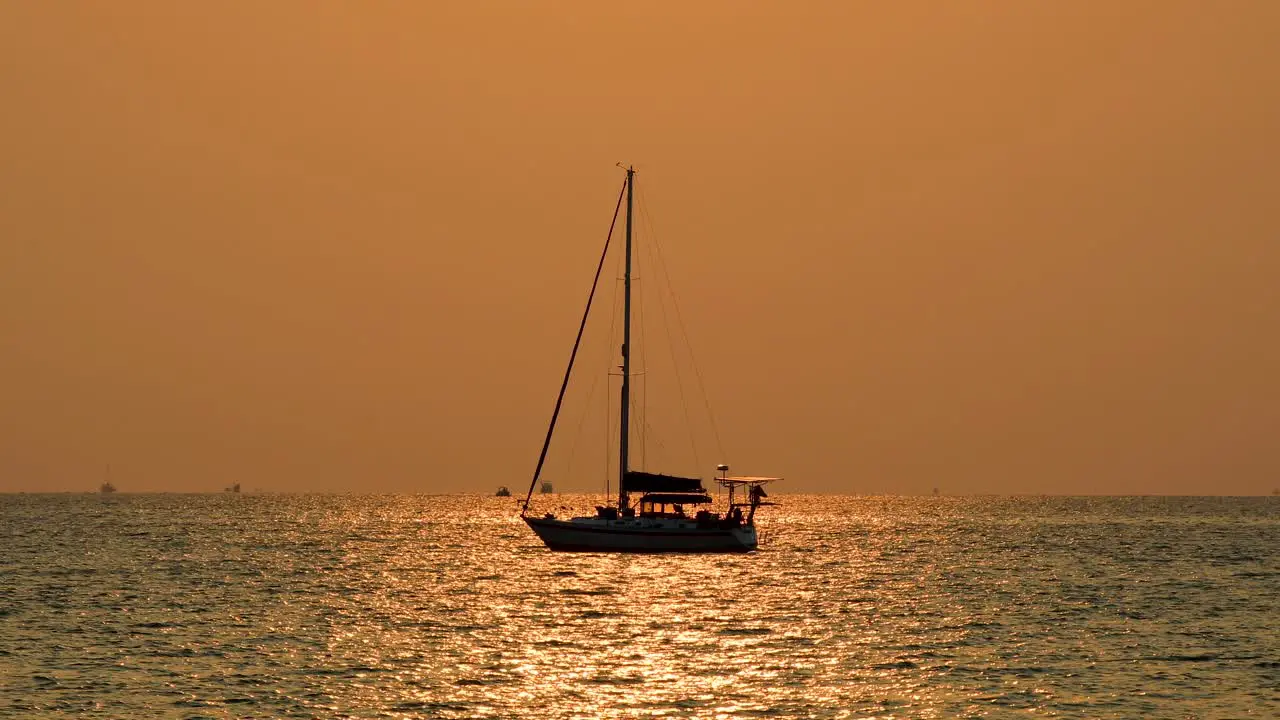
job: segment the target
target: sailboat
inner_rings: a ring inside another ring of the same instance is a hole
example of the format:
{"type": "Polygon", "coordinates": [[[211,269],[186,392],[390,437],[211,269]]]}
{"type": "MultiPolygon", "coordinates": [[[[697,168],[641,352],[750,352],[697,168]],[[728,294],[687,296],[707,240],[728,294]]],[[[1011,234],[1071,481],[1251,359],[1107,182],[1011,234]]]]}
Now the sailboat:
{"type": "MultiPolygon", "coordinates": [[[[633,222],[635,167],[623,167],[626,175],[618,206],[626,199],[621,374],[620,433],[618,447],[618,492],[615,503],[596,507],[596,515],[561,519],[550,512],[538,518],[529,513],[530,501],[542,471],[606,257],[613,230],[612,224],[596,273],[538,462],[520,516],[549,549],[559,551],[635,552],[749,552],[758,548],[758,535],[754,520],[758,507],[769,504],[763,485],[781,479],[772,477],[729,477],[729,465],[718,464],[716,482],[727,490],[727,506],[723,513],[703,508],[690,514],[686,510],[714,504],[701,479],[632,469],[629,456],[632,360],[631,354],[633,222]]],[[[619,210],[615,207],[614,224],[619,210]]]]}

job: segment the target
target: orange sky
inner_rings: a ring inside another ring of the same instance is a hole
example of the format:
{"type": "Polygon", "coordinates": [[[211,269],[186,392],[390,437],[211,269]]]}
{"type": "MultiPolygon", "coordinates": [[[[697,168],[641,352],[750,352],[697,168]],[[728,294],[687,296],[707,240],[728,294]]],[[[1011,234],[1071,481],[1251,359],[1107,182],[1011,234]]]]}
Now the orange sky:
{"type": "MultiPolygon", "coordinates": [[[[1280,4],[1269,2],[577,2],[553,3],[3,3],[0,15],[0,490],[92,490],[109,462],[122,490],[209,491],[235,481],[266,490],[476,492],[527,484],[620,180],[615,161],[636,162],[724,442],[735,471],[786,475],[790,491],[1253,494],[1280,488],[1280,213],[1280,49],[1280,4]]],[[[563,488],[598,489],[600,474],[556,479],[563,488]]]]}

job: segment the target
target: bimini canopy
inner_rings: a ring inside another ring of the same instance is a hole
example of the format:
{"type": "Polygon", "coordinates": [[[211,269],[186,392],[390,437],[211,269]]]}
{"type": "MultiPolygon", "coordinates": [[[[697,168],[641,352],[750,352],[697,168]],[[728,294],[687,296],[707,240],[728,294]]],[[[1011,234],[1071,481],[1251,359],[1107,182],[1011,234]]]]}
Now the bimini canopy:
{"type": "Polygon", "coordinates": [[[630,471],[625,474],[623,492],[654,493],[693,493],[706,494],[701,479],[689,478],[636,471],[630,471]]]}
{"type": "Polygon", "coordinates": [[[724,486],[737,485],[761,485],[782,480],[782,478],[776,477],[752,476],[731,476],[727,477],[716,478],[716,482],[724,486]]]}
{"type": "Polygon", "coordinates": [[[712,502],[712,498],[705,494],[656,493],[644,495],[640,499],[640,503],[651,503],[657,505],[662,505],[707,504],[712,502]]]}

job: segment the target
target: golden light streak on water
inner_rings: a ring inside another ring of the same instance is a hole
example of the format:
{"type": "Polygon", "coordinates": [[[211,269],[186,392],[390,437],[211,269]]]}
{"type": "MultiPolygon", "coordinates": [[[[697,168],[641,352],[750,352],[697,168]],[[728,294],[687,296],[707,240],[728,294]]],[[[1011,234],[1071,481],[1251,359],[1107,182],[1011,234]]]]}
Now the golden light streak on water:
{"type": "MultiPolygon", "coordinates": [[[[1280,634],[1272,619],[1280,585],[1280,499],[828,498],[789,496],[761,517],[769,542],[750,555],[642,556],[549,553],[516,518],[510,500],[482,497],[310,496],[10,496],[1,500],[0,717],[499,717],[503,718],[1000,717],[1018,713],[1066,717],[1215,716],[1273,717],[1280,713],[1280,634]]],[[[593,498],[559,496],[556,502],[586,511],[593,498]]]]}

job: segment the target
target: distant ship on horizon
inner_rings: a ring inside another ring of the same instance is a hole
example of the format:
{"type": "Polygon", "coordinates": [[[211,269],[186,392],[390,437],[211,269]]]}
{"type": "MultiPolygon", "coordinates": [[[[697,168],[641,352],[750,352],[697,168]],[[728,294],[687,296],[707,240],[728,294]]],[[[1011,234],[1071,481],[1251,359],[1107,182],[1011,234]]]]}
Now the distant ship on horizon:
{"type": "Polygon", "coordinates": [[[237,494],[241,492],[241,484],[237,482],[231,486],[224,489],[225,492],[237,494]]]}

